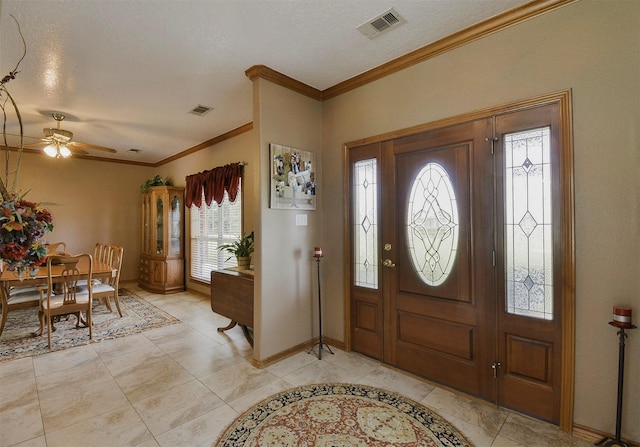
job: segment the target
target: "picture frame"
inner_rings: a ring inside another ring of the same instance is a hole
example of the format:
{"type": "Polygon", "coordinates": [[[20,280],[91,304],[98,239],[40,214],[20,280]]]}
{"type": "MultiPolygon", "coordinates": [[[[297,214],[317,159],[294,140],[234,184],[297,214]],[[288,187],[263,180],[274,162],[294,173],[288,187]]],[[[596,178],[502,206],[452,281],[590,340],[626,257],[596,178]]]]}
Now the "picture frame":
{"type": "Polygon", "coordinates": [[[302,210],[316,210],[317,183],[316,176],[316,154],[310,151],[274,143],[270,143],[270,195],[270,208],[277,209],[302,210]]]}

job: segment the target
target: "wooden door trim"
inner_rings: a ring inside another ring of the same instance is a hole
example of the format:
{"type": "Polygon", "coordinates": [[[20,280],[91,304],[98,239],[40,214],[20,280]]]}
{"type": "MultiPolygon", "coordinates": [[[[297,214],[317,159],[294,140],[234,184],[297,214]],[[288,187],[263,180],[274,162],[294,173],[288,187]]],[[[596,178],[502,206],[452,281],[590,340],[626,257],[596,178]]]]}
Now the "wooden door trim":
{"type": "MultiPolygon", "coordinates": [[[[393,139],[492,116],[558,103],[560,130],[560,147],[563,166],[562,189],[563,228],[562,265],[563,279],[562,302],[562,343],[560,417],[559,426],[562,431],[572,431],[575,384],[575,235],[574,212],[574,179],[572,109],[572,91],[568,89],[487,108],[419,125],[377,135],[346,143],[343,147],[343,193],[344,215],[349,216],[350,209],[349,192],[349,149],[364,145],[393,139]]],[[[349,267],[344,269],[345,281],[343,286],[344,294],[344,310],[345,314],[344,329],[345,349],[351,351],[350,326],[350,285],[352,280],[349,267]]],[[[344,260],[350,259],[351,241],[348,225],[344,227],[344,260]]]]}

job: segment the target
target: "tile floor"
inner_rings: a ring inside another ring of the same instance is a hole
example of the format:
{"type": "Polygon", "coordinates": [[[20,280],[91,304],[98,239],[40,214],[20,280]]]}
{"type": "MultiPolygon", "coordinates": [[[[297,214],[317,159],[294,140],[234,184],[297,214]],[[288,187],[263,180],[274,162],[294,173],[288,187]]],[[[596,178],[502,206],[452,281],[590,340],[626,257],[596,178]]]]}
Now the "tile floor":
{"type": "Polygon", "coordinates": [[[430,407],[453,424],[477,447],[591,446],[591,443],[572,437],[553,426],[455,394],[389,368],[361,355],[333,349],[335,355],[326,354],[321,361],[315,355],[302,352],[262,369],[254,368],[250,362],[251,350],[238,327],[221,334],[215,328],[228,324],[228,320],[211,312],[208,299],[200,295],[185,293],[166,296],[149,294],[133,284],[124,284],[131,290],[180,319],[180,323],[131,336],[0,364],[0,446],[42,447],[105,446],[212,446],[219,434],[239,414],[255,403],[277,392],[294,386],[327,381],[359,383],[382,387],[405,395],[430,407]]]}

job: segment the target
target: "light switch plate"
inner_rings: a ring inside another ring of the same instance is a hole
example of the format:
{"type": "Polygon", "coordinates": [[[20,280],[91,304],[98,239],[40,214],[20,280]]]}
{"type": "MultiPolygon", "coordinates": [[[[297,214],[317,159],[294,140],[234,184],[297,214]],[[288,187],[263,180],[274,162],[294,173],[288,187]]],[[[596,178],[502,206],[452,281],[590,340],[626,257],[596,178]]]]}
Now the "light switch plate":
{"type": "Polygon", "coordinates": [[[307,215],[305,214],[300,214],[296,215],[296,226],[307,226],[307,215]]]}

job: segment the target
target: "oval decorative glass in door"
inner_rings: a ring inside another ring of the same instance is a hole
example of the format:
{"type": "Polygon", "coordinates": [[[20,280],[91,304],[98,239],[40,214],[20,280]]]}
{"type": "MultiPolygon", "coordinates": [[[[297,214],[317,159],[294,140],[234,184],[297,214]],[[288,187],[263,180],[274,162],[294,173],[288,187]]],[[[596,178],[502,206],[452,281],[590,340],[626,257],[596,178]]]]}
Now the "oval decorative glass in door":
{"type": "Polygon", "coordinates": [[[457,251],[459,232],[459,221],[456,195],[450,177],[444,168],[439,163],[427,163],[415,178],[412,185],[407,206],[406,238],[408,251],[415,271],[424,283],[430,286],[438,286],[445,282],[450,273],[455,262],[457,251]]]}

